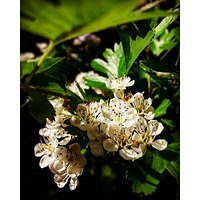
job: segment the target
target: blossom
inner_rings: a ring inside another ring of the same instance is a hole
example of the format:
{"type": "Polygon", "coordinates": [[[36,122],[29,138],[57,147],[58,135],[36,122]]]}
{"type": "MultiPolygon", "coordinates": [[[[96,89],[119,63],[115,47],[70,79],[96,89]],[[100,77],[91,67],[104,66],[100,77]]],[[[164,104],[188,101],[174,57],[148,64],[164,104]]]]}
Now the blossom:
{"type": "Polygon", "coordinates": [[[39,164],[40,167],[42,168],[47,167],[50,163],[54,161],[54,156],[53,154],[56,149],[58,145],[58,141],[57,138],[53,137],[49,138],[50,137],[46,137],[45,139],[44,137],[44,143],[38,143],[34,148],[34,153],[36,157],[41,157],[39,164]]]}
{"type": "Polygon", "coordinates": [[[138,117],[138,121],[136,124],[136,130],[135,139],[140,143],[147,144],[145,145],[150,145],[155,148],[159,150],[164,150],[167,146],[167,141],[163,139],[161,139],[155,140],[155,137],[161,133],[164,127],[163,127],[162,123],[161,123],[156,120],[151,120],[147,122],[144,118],[140,117],[139,119],[138,117]]]}
{"type": "Polygon", "coordinates": [[[61,127],[66,127],[67,125],[65,123],[66,120],[71,118],[72,114],[63,106],[64,102],[64,99],[62,98],[55,98],[50,100],[49,100],[53,107],[54,107],[55,111],[55,122],[59,123],[63,126],[61,127]]]}
{"type": "Polygon", "coordinates": [[[76,136],[73,136],[66,131],[62,126],[59,121],[52,121],[47,118],[46,121],[46,123],[45,128],[43,128],[39,130],[39,134],[44,137],[54,138],[54,137],[58,139],[62,139],[58,141],[58,144],[63,145],[64,145],[68,144],[70,140],[74,138],[76,136]]]}
{"type": "Polygon", "coordinates": [[[61,188],[65,186],[70,179],[70,185],[69,183],[70,190],[74,190],[77,186],[79,182],[78,180],[78,176],[79,176],[83,173],[83,169],[87,162],[84,156],[80,154],[80,146],[78,143],[74,143],[70,145],[68,149],[63,147],[53,154],[56,158],[56,160],[49,165],[50,169],[54,174],[54,180],[58,187],[61,188]]]}
{"type": "Polygon", "coordinates": [[[106,104],[102,104],[102,112],[104,119],[108,124],[111,123],[117,124],[120,126],[125,127],[129,127],[133,125],[135,120],[136,110],[130,106],[125,102],[120,99],[116,98],[112,98],[114,99],[108,100],[106,104]]]}
{"type": "Polygon", "coordinates": [[[143,116],[147,119],[150,120],[154,118],[154,108],[151,106],[152,102],[151,98],[145,99],[144,98],[143,93],[137,92],[136,94],[132,95],[130,95],[130,97],[128,101],[128,103],[130,103],[135,109],[139,115],[143,116]]]}
{"type": "Polygon", "coordinates": [[[126,88],[127,87],[133,86],[135,81],[133,80],[131,81],[130,77],[122,77],[114,79],[109,79],[106,81],[106,85],[109,89],[113,89],[114,91],[114,96],[118,98],[123,98],[124,96],[124,91],[126,88]]]}

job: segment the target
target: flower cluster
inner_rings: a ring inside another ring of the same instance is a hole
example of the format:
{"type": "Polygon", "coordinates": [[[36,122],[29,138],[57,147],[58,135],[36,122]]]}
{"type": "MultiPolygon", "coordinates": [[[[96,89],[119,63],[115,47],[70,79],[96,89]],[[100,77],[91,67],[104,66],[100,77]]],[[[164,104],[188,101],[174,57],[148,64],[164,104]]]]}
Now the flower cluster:
{"type": "Polygon", "coordinates": [[[70,120],[71,124],[86,132],[89,140],[89,144],[91,153],[96,156],[101,156],[107,153],[114,153],[119,152],[119,154],[123,159],[133,161],[143,156],[149,145],[160,151],[165,149],[167,146],[167,141],[163,139],[156,139],[156,136],[160,134],[164,128],[162,124],[156,120],[154,120],[154,108],[151,106],[152,102],[151,98],[145,99],[142,93],[138,92],[134,94],[130,93],[126,94],[124,92],[126,88],[131,86],[135,83],[129,77],[107,80],[106,85],[109,89],[113,90],[114,98],[97,102],[79,103],[74,114],[72,114],[63,106],[64,100],[60,99],[61,98],[50,100],[55,110],[55,117],[53,122],[47,119],[45,128],[41,129],[39,133],[42,137],[42,142],[37,144],[35,147],[35,156],[41,157],[39,164],[41,168],[47,167],[48,166],[54,175],[54,180],[58,187],[64,187],[69,179],[69,189],[74,190],[78,184],[78,177],[82,174],[84,166],[86,165],[86,159],[81,153],[81,148],[79,144],[70,142],[77,136],[69,134],[66,130],[67,127],[66,120],[70,120]]]}
{"type": "Polygon", "coordinates": [[[65,186],[69,179],[70,182],[69,185],[70,190],[74,190],[78,184],[78,177],[82,174],[84,166],[86,165],[86,160],[84,156],[80,154],[80,146],[77,142],[69,145],[70,141],[74,139],[76,136],[70,134],[65,130],[67,126],[65,123],[65,120],[70,118],[71,114],[62,106],[64,100],[60,99],[56,99],[50,101],[55,108],[56,114],[54,121],[46,120],[46,124],[45,128],[40,129],[39,133],[42,137],[41,142],[36,145],[34,149],[35,156],[41,157],[39,164],[41,168],[47,167],[48,166],[54,175],[54,180],[57,186],[61,188],[65,186]],[[67,145],[67,147],[64,146],[67,145]]]}
{"type": "Polygon", "coordinates": [[[76,115],[72,116],[70,120],[73,125],[84,131],[87,131],[87,135],[89,139],[89,145],[92,153],[96,156],[101,156],[105,154],[105,152],[115,152],[119,151],[119,155],[126,160],[131,160],[133,161],[144,155],[148,145],[150,145],[159,150],[164,150],[167,146],[167,141],[163,139],[159,139],[155,140],[155,137],[161,133],[163,129],[163,125],[156,120],[153,120],[154,116],[154,108],[151,106],[152,102],[151,98],[144,99],[143,93],[140,93],[124,95],[124,91],[128,86],[132,86],[135,82],[131,81],[130,83],[130,78],[121,78],[117,80],[112,80],[107,84],[112,89],[114,89],[114,98],[105,101],[101,100],[98,102],[92,102],[79,104],[76,111],[76,115]]]}

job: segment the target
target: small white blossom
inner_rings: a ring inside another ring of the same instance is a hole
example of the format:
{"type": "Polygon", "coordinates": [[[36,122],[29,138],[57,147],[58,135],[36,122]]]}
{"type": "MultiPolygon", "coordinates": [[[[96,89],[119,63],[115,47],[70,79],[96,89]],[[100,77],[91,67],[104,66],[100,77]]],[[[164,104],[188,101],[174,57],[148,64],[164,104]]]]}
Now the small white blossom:
{"type": "Polygon", "coordinates": [[[51,170],[55,175],[54,176],[54,180],[58,187],[61,188],[65,186],[67,183],[69,179],[70,181],[69,187],[71,191],[72,190],[76,189],[77,186],[79,182],[78,180],[78,176],[79,176],[83,173],[83,169],[87,162],[85,158],[85,157],[80,154],[80,146],[78,143],[74,143],[68,146],[70,147],[67,149],[63,147],[60,147],[63,149],[59,149],[55,152],[54,156],[56,157],[56,160],[49,166],[51,170]]]}
{"type": "Polygon", "coordinates": [[[38,143],[34,148],[34,153],[36,157],[41,157],[39,164],[40,167],[42,168],[46,167],[51,163],[53,162],[55,158],[54,158],[53,154],[56,149],[58,145],[58,140],[54,137],[55,138],[50,137],[52,138],[45,138],[45,142],[43,143],[38,143]]]}
{"type": "Polygon", "coordinates": [[[118,98],[123,98],[124,96],[124,90],[128,87],[133,86],[135,81],[133,80],[131,81],[130,77],[121,77],[119,78],[113,79],[109,79],[106,81],[106,85],[109,89],[113,89],[114,91],[114,96],[118,98]]]}
{"type": "Polygon", "coordinates": [[[143,93],[138,92],[134,95],[131,95],[130,100],[129,98],[128,102],[131,103],[138,113],[139,115],[143,116],[147,119],[150,120],[154,118],[154,108],[151,106],[152,102],[151,98],[145,99],[144,98],[143,93]]]}
{"type": "Polygon", "coordinates": [[[163,127],[162,123],[161,123],[156,120],[151,120],[147,122],[144,118],[140,117],[137,122],[136,125],[136,130],[137,134],[135,134],[135,139],[140,143],[142,143],[148,145],[153,145],[151,146],[159,150],[164,150],[167,146],[167,141],[163,139],[155,140],[155,137],[161,133],[164,127],[163,127]]]}

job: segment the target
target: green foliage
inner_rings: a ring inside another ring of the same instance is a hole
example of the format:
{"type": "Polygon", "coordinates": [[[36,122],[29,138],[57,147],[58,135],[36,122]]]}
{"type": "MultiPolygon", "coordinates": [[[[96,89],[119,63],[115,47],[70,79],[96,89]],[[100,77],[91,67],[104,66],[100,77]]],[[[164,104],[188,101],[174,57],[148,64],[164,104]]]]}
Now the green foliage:
{"type": "Polygon", "coordinates": [[[121,77],[125,75],[126,69],[125,61],[124,56],[122,45],[120,42],[119,46],[116,42],[114,45],[114,51],[111,50],[113,49],[106,49],[103,55],[107,62],[106,62],[103,60],[98,58],[93,60],[91,64],[91,65],[94,69],[103,73],[107,75],[108,77],[115,78],[121,77]]]}
{"type": "MultiPolygon", "coordinates": [[[[158,25],[154,30],[155,30],[155,32],[154,39],[155,39],[159,36],[166,30],[168,26],[176,20],[179,15],[177,14],[173,15],[171,15],[164,18],[158,25]]],[[[174,12],[179,11],[178,9],[175,9],[174,12]]]]}
{"type": "MultiPolygon", "coordinates": [[[[173,28],[169,33],[168,29],[164,29],[166,30],[160,35],[160,39],[159,40],[157,39],[153,40],[153,41],[150,46],[151,50],[154,55],[158,56],[164,52],[165,51],[167,51],[168,54],[179,42],[179,38],[180,32],[179,28],[173,28]]],[[[162,59],[164,57],[163,55],[162,59]]],[[[165,55],[166,57],[166,54],[165,55]]]]}
{"type": "Polygon", "coordinates": [[[51,1],[37,0],[31,1],[25,0],[21,0],[21,28],[28,31],[38,34],[53,41],[56,44],[84,34],[102,30],[108,28],[132,21],[164,16],[168,15],[170,13],[163,11],[158,10],[151,12],[141,12],[140,9],[135,10],[140,3],[140,0],[126,0],[122,1],[116,0],[112,0],[108,1],[104,0],[95,2],[95,8],[93,0],[77,0],[73,1],[69,0],[65,0],[59,1],[57,5],[54,5],[51,1]]]}
{"type": "Polygon", "coordinates": [[[29,92],[30,108],[30,114],[40,123],[45,124],[46,120],[46,118],[47,118],[53,121],[55,112],[53,107],[49,101],[42,95],[38,93],[32,92],[30,94],[29,92]]]}
{"type": "Polygon", "coordinates": [[[132,164],[131,165],[131,169],[128,170],[127,173],[128,178],[132,181],[132,188],[134,192],[139,193],[143,193],[144,195],[148,195],[154,192],[155,192],[156,189],[158,184],[159,184],[160,180],[165,169],[164,161],[155,154],[150,151],[148,151],[144,157],[146,157],[137,162],[132,164]],[[133,166],[132,165],[136,165],[135,169],[133,169],[133,166]],[[135,170],[135,172],[134,172],[131,170],[135,170]]]}
{"type": "MultiPolygon", "coordinates": [[[[47,57],[43,63],[42,63],[40,67],[35,73],[36,74],[44,72],[50,70],[52,68],[64,59],[65,58],[61,58],[47,57]]],[[[33,71],[36,66],[38,62],[37,60],[32,60],[30,61],[22,61],[21,64],[21,69],[20,67],[21,73],[21,80],[25,76],[29,74],[33,71]]]]}
{"type": "Polygon", "coordinates": [[[160,105],[156,108],[155,113],[155,117],[159,117],[165,114],[166,114],[166,112],[167,108],[171,105],[171,101],[170,100],[166,98],[166,99],[163,100],[160,105]]]}
{"type": "Polygon", "coordinates": [[[94,76],[88,76],[84,77],[84,78],[86,85],[91,86],[89,87],[94,87],[99,88],[103,90],[108,90],[108,88],[106,86],[105,82],[106,78],[101,76],[96,76],[96,75],[94,76]]]}
{"type": "Polygon", "coordinates": [[[37,64],[37,62],[23,61],[20,63],[20,77],[22,80],[25,76],[29,74],[33,71],[37,64]]]}

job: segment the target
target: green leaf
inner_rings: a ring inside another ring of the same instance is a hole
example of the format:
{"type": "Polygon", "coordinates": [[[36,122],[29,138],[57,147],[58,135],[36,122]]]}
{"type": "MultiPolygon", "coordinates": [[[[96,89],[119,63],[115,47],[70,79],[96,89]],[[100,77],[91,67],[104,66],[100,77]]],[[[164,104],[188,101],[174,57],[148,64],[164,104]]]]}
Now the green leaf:
{"type": "Polygon", "coordinates": [[[132,191],[139,194],[144,193],[146,195],[152,194],[156,190],[157,186],[147,183],[148,182],[143,183],[137,180],[135,180],[132,186],[132,191]]]}
{"type": "Polygon", "coordinates": [[[20,61],[20,76],[21,80],[27,75],[31,73],[35,67],[37,63],[35,62],[26,61],[22,61],[21,63],[20,61]]]}
{"type": "Polygon", "coordinates": [[[28,0],[21,0],[21,9],[20,24],[21,28],[49,39],[56,44],[63,42],[63,41],[71,39],[87,33],[90,33],[102,30],[132,21],[147,19],[166,16],[170,14],[169,12],[165,11],[157,10],[148,12],[144,12],[140,9],[136,10],[141,2],[140,0],[122,0],[124,1],[116,0],[103,0],[95,2],[95,8],[93,0],[78,0],[74,1],[68,0],[59,0],[56,4],[51,1],[39,0],[30,1],[28,0]]]}
{"type": "Polygon", "coordinates": [[[49,70],[55,66],[59,63],[64,60],[64,58],[56,57],[57,58],[51,57],[47,57],[41,65],[37,72],[36,71],[36,75],[37,73],[41,73],[49,70]]]}
{"type": "MultiPolygon", "coordinates": [[[[60,62],[64,60],[64,58],[57,57],[55,58],[51,57],[47,57],[41,65],[37,72],[35,74],[41,73],[49,70],[59,63],[60,62]]],[[[37,60],[32,60],[28,61],[22,61],[20,64],[21,69],[20,67],[21,73],[21,79],[26,75],[30,74],[34,69],[38,62],[37,60]]]]}
{"type": "MultiPolygon", "coordinates": [[[[127,75],[132,65],[140,54],[144,49],[144,48],[150,44],[151,40],[154,35],[154,31],[149,31],[147,35],[143,38],[142,38],[138,36],[137,36],[135,40],[129,39],[130,43],[130,51],[127,51],[126,49],[128,60],[128,64],[126,73],[127,75]]],[[[126,44],[125,44],[123,45],[128,45],[126,44]]]]}
{"type": "Polygon", "coordinates": [[[178,160],[176,161],[166,161],[165,159],[165,163],[167,171],[176,179],[177,183],[181,182],[180,181],[180,164],[178,160]]]}
{"type": "Polygon", "coordinates": [[[32,78],[30,85],[33,86],[43,88],[47,88],[45,89],[50,90],[52,89],[54,91],[58,90],[59,91],[63,94],[65,93],[66,77],[68,73],[66,60],[62,58],[48,58],[50,59],[46,59],[41,65],[39,69],[36,73],[32,78]]]}
{"type": "Polygon", "coordinates": [[[171,105],[171,101],[169,99],[165,98],[157,108],[155,111],[155,117],[159,117],[165,114],[166,114],[166,112],[167,108],[171,105]]]}
{"type": "Polygon", "coordinates": [[[179,9],[175,9],[173,12],[175,13],[174,15],[170,15],[164,18],[158,25],[154,30],[155,32],[154,38],[153,39],[157,38],[159,36],[166,30],[168,26],[176,20],[179,15],[180,14],[175,12],[179,11],[179,9]]]}
{"type": "Polygon", "coordinates": [[[165,169],[165,165],[163,159],[158,156],[157,155],[152,153],[149,151],[147,151],[144,160],[143,158],[143,162],[138,163],[137,169],[135,169],[135,170],[142,172],[143,176],[145,176],[145,180],[138,177],[139,176],[135,174],[135,178],[133,180],[133,184],[132,186],[133,192],[139,193],[143,193],[144,195],[148,195],[154,192],[155,192],[156,189],[158,184],[159,184],[162,174],[163,173],[165,169]],[[151,162],[147,161],[150,160],[151,160],[151,162]]]}
{"type": "Polygon", "coordinates": [[[105,83],[106,79],[107,78],[103,77],[99,76],[100,77],[94,76],[95,77],[89,76],[85,76],[87,77],[84,77],[85,82],[87,86],[94,87],[104,90],[108,90],[108,88],[107,88],[105,83]]]}
{"type": "Polygon", "coordinates": [[[111,74],[111,73],[107,68],[107,63],[101,59],[97,58],[98,59],[93,59],[91,63],[91,67],[97,71],[101,72],[107,75],[107,74],[111,74]]]}
{"type": "Polygon", "coordinates": [[[175,28],[170,31],[170,33],[166,28],[165,31],[160,35],[160,39],[154,39],[151,44],[150,46],[151,50],[154,55],[158,56],[165,51],[170,52],[179,42],[179,28],[175,28]]]}
{"type": "Polygon", "coordinates": [[[46,124],[45,123],[47,118],[51,120],[55,119],[54,118],[55,111],[53,107],[49,101],[42,95],[38,93],[32,92],[30,94],[29,92],[30,108],[30,114],[40,123],[46,124]]]}
{"type": "Polygon", "coordinates": [[[114,50],[108,48],[104,51],[103,56],[106,60],[106,61],[103,60],[98,58],[93,60],[91,64],[92,67],[96,70],[101,72],[105,74],[109,77],[116,78],[123,77],[125,74],[126,70],[126,66],[124,54],[121,42],[119,45],[116,42],[114,45],[114,50]]]}
{"type": "Polygon", "coordinates": [[[176,127],[175,126],[173,120],[167,119],[162,118],[161,121],[163,123],[168,126],[172,129],[176,127]]]}

